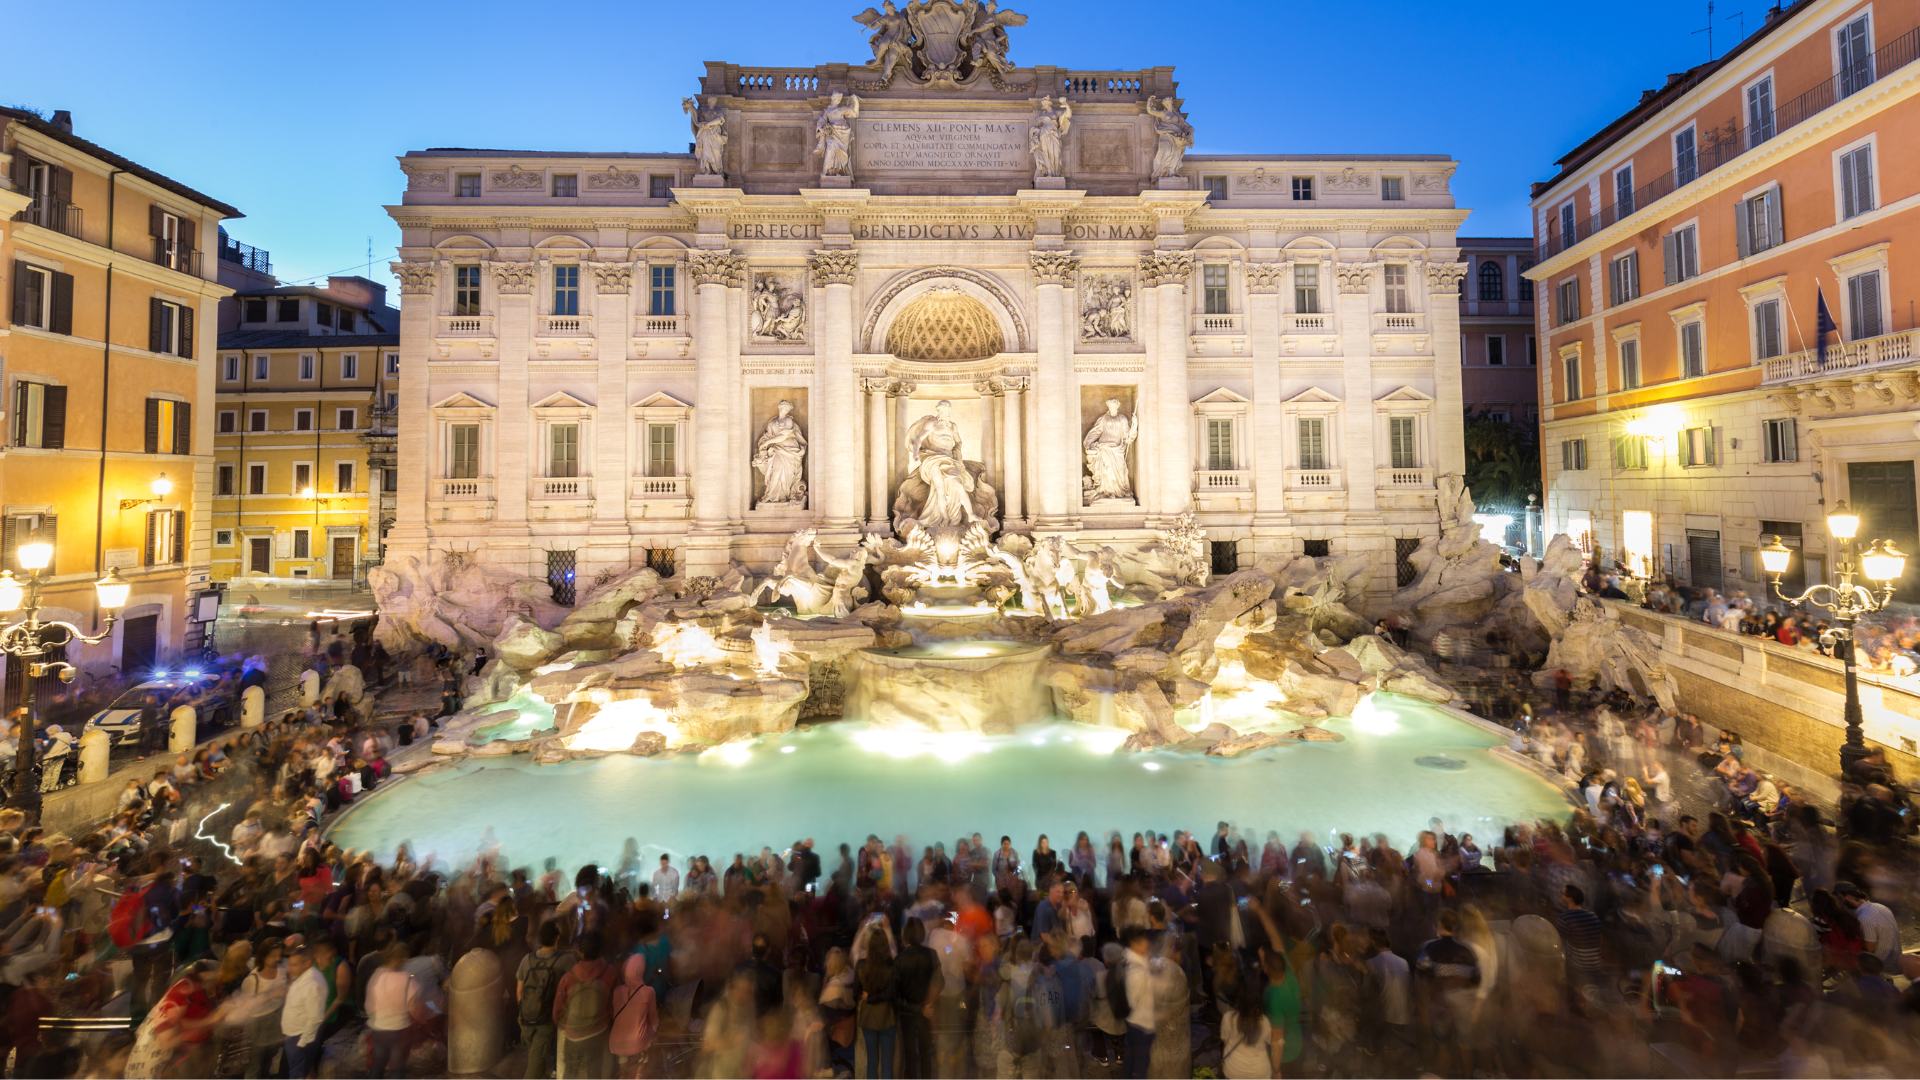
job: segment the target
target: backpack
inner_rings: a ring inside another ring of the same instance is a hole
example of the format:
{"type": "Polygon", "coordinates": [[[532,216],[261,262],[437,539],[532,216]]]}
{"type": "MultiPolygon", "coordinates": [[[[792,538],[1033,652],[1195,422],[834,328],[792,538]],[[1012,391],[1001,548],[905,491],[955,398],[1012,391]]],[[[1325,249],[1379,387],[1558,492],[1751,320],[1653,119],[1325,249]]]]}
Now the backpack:
{"type": "Polygon", "coordinates": [[[547,957],[534,956],[530,959],[525,977],[519,1011],[519,1022],[528,1026],[549,1025],[553,1023],[553,1009],[560,975],[559,970],[565,955],[557,952],[547,957]]]}
{"type": "Polygon", "coordinates": [[[560,1024],[562,1032],[573,1038],[587,1037],[607,1029],[609,1025],[608,1012],[608,991],[604,982],[596,978],[583,980],[575,985],[566,1005],[560,1024]]]}
{"type": "Polygon", "coordinates": [[[1125,975],[1125,961],[1112,966],[1106,973],[1106,988],[1109,1007],[1115,1019],[1123,1022],[1127,1020],[1131,1011],[1127,995],[1125,975]]]}
{"type": "Polygon", "coordinates": [[[115,945],[122,949],[129,949],[152,934],[151,921],[145,902],[147,887],[129,889],[121,894],[112,907],[109,920],[109,934],[115,945]]]}
{"type": "Polygon", "coordinates": [[[1035,995],[1035,976],[1028,979],[1024,990],[1014,998],[1010,1008],[1007,1041],[1008,1050],[1016,1056],[1023,1056],[1037,1052],[1042,1044],[1045,1024],[1041,1012],[1040,1004],[1035,995]]]}

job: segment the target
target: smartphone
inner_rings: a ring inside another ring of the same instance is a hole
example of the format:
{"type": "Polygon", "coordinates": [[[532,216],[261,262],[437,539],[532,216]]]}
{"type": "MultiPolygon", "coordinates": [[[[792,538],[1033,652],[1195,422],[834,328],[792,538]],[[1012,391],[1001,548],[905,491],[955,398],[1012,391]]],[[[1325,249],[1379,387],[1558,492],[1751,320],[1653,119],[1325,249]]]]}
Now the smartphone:
{"type": "Polygon", "coordinates": [[[296,911],[304,909],[304,900],[296,900],[291,904],[291,908],[296,911]]]}
{"type": "Polygon", "coordinates": [[[1650,875],[1656,878],[1663,877],[1665,873],[1665,868],[1663,864],[1655,863],[1650,867],[1649,871],[1650,875]]]}

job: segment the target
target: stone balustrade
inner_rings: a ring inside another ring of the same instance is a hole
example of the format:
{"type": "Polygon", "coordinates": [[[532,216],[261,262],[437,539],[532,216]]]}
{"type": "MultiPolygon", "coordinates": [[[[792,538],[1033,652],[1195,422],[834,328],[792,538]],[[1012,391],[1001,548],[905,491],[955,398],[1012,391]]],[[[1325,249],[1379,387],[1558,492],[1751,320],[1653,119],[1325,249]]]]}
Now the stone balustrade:
{"type": "Polygon", "coordinates": [[[1827,348],[1823,362],[1817,350],[1807,349],[1762,361],[1762,384],[1776,384],[1828,377],[1848,372],[1886,368],[1912,364],[1920,359],[1920,328],[1916,328],[1854,341],[1834,344],[1827,348]]]}

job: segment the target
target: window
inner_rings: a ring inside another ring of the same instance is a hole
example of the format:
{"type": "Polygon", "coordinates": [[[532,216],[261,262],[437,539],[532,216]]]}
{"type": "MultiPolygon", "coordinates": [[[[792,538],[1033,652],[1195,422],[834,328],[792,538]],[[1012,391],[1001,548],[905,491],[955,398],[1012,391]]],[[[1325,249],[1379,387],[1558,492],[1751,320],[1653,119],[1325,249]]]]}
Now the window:
{"type": "Polygon", "coordinates": [[[1778,299],[1767,299],[1753,305],[1753,344],[1755,360],[1763,360],[1779,356],[1783,353],[1781,303],[1778,299]]]}
{"type": "Polygon", "coordinates": [[[336,491],[344,493],[351,492],[355,489],[355,463],[350,461],[341,461],[336,463],[336,491]]]}
{"type": "Polygon", "coordinates": [[[1578,352],[1570,352],[1562,357],[1564,401],[1578,401],[1582,397],[1581,374],[1578,352]]]}
{"type": "Polygon", "coordinates": [[[448,426],[447,479],[474,479],[479,477],[479,446],[480,426],[476,423],[455,423],[448,426]]]}
{"type": "Polygon", "coordinates": [[[548,460],[547,477],[578,477],[580,425],[576,423],[555,423],[548,425],[548,460]]]}
{"type": "Polygon", "coordinates": [[[398,406],[398,392],[387,392],[385,400],[387,410],[397,410],[398,406]]]}
{"type": "Polygon", "coordinates": [[[1575,205],[1571,200],[1560,207],[1558,213],[1559,219],[1560,239],[1563,246],[1572,244],[1576,238],[1576,216],[1575,205]]]}
{"type": "Polygon", "coordinates": [[[311,529],[297,528],[292,531],[292,557],[298,559],[306,559],[311,557],[311,529]]]}
{"type": "Polygon", "coordinates": [[[1613,439],[1614,465],[1617,470],[1644,470],[1648,467],[1647,438],[1643,436],[1623,435],[1613,439]]]}
{"type": "Polygon", "coordinates": [[[1534,282],[1525,276],[1527,271],[1534,265],[1532,260],[1522,262],[1519,268],[1519,275],[1518,283],[1519,299],[1524,302],[1531,302],[1534,298],[1534,282]]]}
{"type": "Polygon", "coordinates": [[[1228,284],[1228,266],[1223,263],[1205,263],[1202,268],[1203,300],[1203,313],[1208,314],[1225,314],[1229,313],[1228,284]]]}
{"type": "Polygon", "coordinates": [[[264,297],[250,297],[243,300],[243,321],[253,323],[266,322],[268,313],[268,303],[264,297]]]}
{"type": "Polygon", "coordinates": [[[1683,324],[1679,327],[1679,340],[1682,378],[1695,378],[1706,375],[1706,359],[1704,353],[1704,338],[1703,323],[1697,319],[1683,324]]]}
{"type": "Polygon", "coordinates": [[[255,463],[247,465],[248,473],[248,494],[255,495],[265,494],[267,470],[264,464],[255,463]]]}
{"type": "Polygon", "coordinates": [[[293,297],[282,297],[277,304],[277,321],[284,322],[298,322],[300,318],[300,300],[293,297]]]}
{"type": "Polygon", "coordinates": [[[316,361],[313,354],[300,354],[298,364],[298,378],[302,381],[312,381],[316,376],[316,361]]]}
{"type": "Polygon", "coordinates": [[[1576,277],[1560,282],[1556,287],[1556,308],[1555,313],[1558,325],[1565,325],[1580,319],[1579,282],[1576,277]]]}
{"type": "Polygon", "coordinates": [[[475,263],[455,266],[455,290],[453,315],[476,315],[480,314],[481,294],[481,267],[475,263]]]}
{"type": "Polygon", "coordinates": [[[385,358],[386,372],[387,376],[398,376],[400,368],[400,357],[398,353],[388,353],[385,358]]]}
{"type": "Polygon", "coordinates": [[[481,194],[481,176],[477,173],[458,173],[455,178],[455,196],[459,198],[478,198],[481,194]]]}
{"type": "Polygon", "coordinates": [[[226,434],[238,432],[238,416],[236,411],[230,410],[221,410],[217,416],[217,429],[219,433],[226,434]]]}
{"type": "Polygon", "coordinates": [[[233,530],[216,530],[214,534],[214,546],[223,547],[233,546],[233,530]]]}
{"type": "Polygon", "coordinates": [[[1322,417],[1302,417],[1297,420],[1297,436],[1299,456],[1299,468],[1307,470],[1325,470],[1329,467],[1326,449],[1326,420],[1322,417]]]}
{"type": "Polygon", "coordinates": [[[656,176],[649,176],[649,197],[655,199],[671,199],[674,178],[670,176],[656,176]]]}
{"type": "Polygon", "coordinates": [[[149,351],[189,358],[193,357],[194,313],[190,306],[154,298],[149,301],[150,319],[149,351]]]}
{"type": "Polygon", "coordinates": [[[337,312],[336,328],[342,333],[351,333],[356,327],[355,312],[341,307],[337,312]]]}
{"type": "Polygon", "coordinates": [[[1868,16],[1863,14],[1835,30],[1836,75],[1840,85],[1840,97],[1849,96],[1869,85],[1874,79],[1868,16]]]}
{"type": "Polygon", "coordinates": [[[315,321],[317,325],[330,328],[333,324],[334,307],[330,304],[316,301],[315,308],[315,321]]]}
{"type": "Polygon", "coordinates": [[[647,427],[647,444],[646,475],[652,477],[672,477],[678,475],[677,448],[677,425],[666,423],[649,423],[647,427]]]}
{"type": "Polygon", "coordinates": [[[248,431],[256,433],[268,431],[268,412],[264,410],[250,410],[248,414],[248,431]]]}
{"type": "Polygon", "coordinates": [[[1746,119],[1748,132],[1747,145],[1752,148],[1772,138],[1775,133],[1775,122],[1773,81],[1769,74],[1747,87],[1745,93],[1746,119]]]}
{"type": "Polygon", "coordinates": [[[552,195],[557,198],[573,198],[578,196],[578,174],[554,174],[552,178],[552,195]]]}
{"type": "Polygon", "coordinates": [[[1412,560],[1412,556],[1421,547],[1421,540],[1415,536],[1410,538],[1395,538],[1394,542],[1396,571],[1396,584],[1400,589],[1411,585],[1417,575],[1417,570],[1412,560]]]}
{"type": "Polygon", "coordinates": [[[553,266],[553,306],[551,314],[570,316],[579,314],[579,267],[573,263],[553,266]]]}
{"type": "Polygon", "coordinates": [[[1504,366],[1506,362],[1505,351],[1505,337],[1498,335],[1489,335],[1486,340],[1486,363],[1490,366],[1504,366]]]}
{"type": "Polygon", "coordinates": [[[1628,164],[1616,170],[1613,175],[1616,221],[1633,213],[1635,206],[1634,174],[1632,165],[1628,164]]]}
{"type": "Polygon", "coordinates": [[[1717,464],[1714,428],[1702,426],[1681,430],[1678,445],[1680,464],[1684,467],[1709,467],[1717,464]]]}
{"type": "Polygon", "coordinates": [[[355,430],[357,426],[357,409],[350,407],[337,408],[336,415],[336,429],[343,431],[355,430]]]}
{"type": "Polygon", "coordinates": [[[1412,311],[1408,281],[1408,267],[1404,264],[1388,264],[1383,267],[1383,277],[1386,311],[1390,313],[1408,313],[1412,311]]]}
{"type": "Polygon", "coordinates": [[[1663,238],[1663,247],[1665,283],[1670,285],[1685,281],[1697,276],[1699,272],[1697,225],[1689,224],[1676,229],[1663,238]]]}
{"type": "Polygon", "coordinates": [[[397,492],[397,481],[398,471],[393,469],[378,470],[380,474],[380,488],[383,492],[392,493],[397,492]]]}
{"type": "Polygon", "coordinates": [[[303,495],[313,486],[313,464],[308,462],[295,462],[292,467],[292,494],[303,495]]]}
{"type": "Polygon", "coordinates": [[[546,554],[546,578],[552,601],[562,606],[572,606],[576,600],[577,553],[573,550],[548,550],[546,554]]]}
{"type": "Polygon", "coordinates": [[[1780,190],[1777,185],[1745,199],[1736,208],[1736,234],[1738,255],[1742,258],[1767,250],[1784,242],[1781,214],[1780,190]]]}
{"type": "Polygon", "coordinates": [[[1312,558],[1323,558],[1330,556],[1330,541],[1325,539],[1303,539],[1303,555],[1312,558]]]}
{"type": "Polygon", "coordinates": [[[1234,421],[1230,418],[1215,418],[1206,420],[1206,469],[1213,471],[1228,471],[1235,469],[1234,442],[1234,421]]]}
{"type": "Polygon", "coordinates": [[[57,571],[57,513],[22,513],[9,511],[0,522],[0,557],[5,567],[20,575],[23,571],[17,560],[18,546],[33,538],[56,545],[56,559],[49,572],[57,571]]]}
{"type": "Polygon", "coordinates": [[[1883,307],[1881,293],[1882,273],[1878,270],[1871,270],[1851,276],[1846,282],[1848,311],[1847,340],[1856,341],[1880,336],[1884,331],[1883,307]]]}
{"type": "Polygon", "coordinates": [[[1312,176],[1294,176],[1291,180],[1291,193],[1293,201],[1314,201],[1314,184],[1312,176]]]}
{"type": "Polygon", "coordinates": [[[1621,389],[1635,389],[1642,385],[1641,367],[1638,352],[1638,339],[1630,339],[1619,341],[1618,348],[1621,385],[1621,389]]]}
{"type": "Polygon", "coordinates": [[[1404,200],[1404,179],[1396,176],[1382,176],[1381,181],[1381,198],[1386,201],[1399,201],[1404,200]]]}
{"type": "Polygon", "coordinates": [[[656,264],[649,267],[649,314],[656,316],[669,316],[675,314],[676,269],[673,265],[656,264]]]}
{"type": "Polygon", "coordinates": [[[1411,416],[1390,416],[1389,420],[1390,468],[1407,469],[1417,468],[1419,464],[1416,436],[1416,418],[1411,416]]]}
{"type": "Polygon", "coordinates": [[[1318,263],[1295,263],[1294,307],[1297,314],[1318,314],[1320,309],[1319,268],[1318,263]]]}
{"type": "Polygon", "coordinates": [[[15,384],[12,423],[12,444],[17,447],[59,449],[64,447],[67,387],[19,379],[15,384]]]}
{"type": "Polygon", "coordinates": [[[1797,436],[1796,421],[1790,417],[1763,420],[1763,461],[1770,463],[1784,463],[1797,461],[1797,436]]]}
{"type": "Polygon", "coordinates": [[[1587,467],[1587,452],[1586,441],[1583,437],[1578,439],[1570,439],[1562,443],[1562,465],[1563,471],[1584,471],[1587,467]]]}
{"type": "Polygon", "coordinates": [[[342,380],[347,381],[357,380],[358,374],[358,354],[344,354],[341,358],[340,371],[342,380]]]}
{"type": "Polygon", "coordinates": [[[191,407],[188,403],[168,399],[148,398],[145,403],[145,452],[151,454],[167,453],[184,455],[191,453],[191,407]]]}
{"type": "Polygon", "coordinates": [[[1500,266],[1492,260],[1485,260],[1480,266],[1478,272],[1478,296],[1481,301],[1500,301],[1504,299],[1504,275],[1500,266]]]}
{"type": "Polygon", "coordinates": [[[1228,182],[1226,176],[1207,176],[1202,178],[1208,201],[1226,201],[1228,193],[1228,182]]]}
{"type": "Polygon", "coordinates": [[[1839,168],[1840,216],[1843,221],[1875,209],[1877,204],[1874,179],[1873,146],[1869,142],[1839,155],[1839,168]]]}
{"type": "Polygon", "coordinates": [[[313,431],[315,424],[313,410],[309,408],[299,408],[294,411],[294,431],[313,431]]]}
{"type": "Polygon", "coordinates": [[[219,464],[216,470],[216,496],[231,496],[235,494],[235,467],[230,464],[219,464]]]}
{"type": "Polygon", "coordinates": [[[253,357],[253,380],[263,382],[269,379],[270,363],[270,356],[264,354],[253,357]]]}
{"type": "Polygon", "coordinates": [[[1691,182],[1698,177],[1698,166],[1696,132],[1691,126],[1673,134],[1674,169],[1676,185],[1680,186],[1691,182]]]}
{"type": "Polygon", "coordinates": [[[239,356],[230,355],[222,358],[222,380],[228,382],[238,382],[241,374],[241,360],[239,356]]]}
{"type": "Polygon", "coordinates": [[[1609,266],[1610,299],[1612,304],[1617,305],[1636,299],[1640,292],[1638,273],[1638,252],[1628,252],[1614,259],[1609,266]]]}
{"type": "Polygon", "coordinates": [[[184,512],[176,510],[155,510],[146,515],[145,565],[154,566],[183,562],[184,557],[184,512]]]}

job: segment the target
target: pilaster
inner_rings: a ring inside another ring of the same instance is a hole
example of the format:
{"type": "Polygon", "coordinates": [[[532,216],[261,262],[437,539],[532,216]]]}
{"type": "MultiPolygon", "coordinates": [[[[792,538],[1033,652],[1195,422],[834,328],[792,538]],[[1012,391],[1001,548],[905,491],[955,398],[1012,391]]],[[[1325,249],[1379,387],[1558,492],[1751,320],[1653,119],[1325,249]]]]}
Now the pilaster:
{"type": "Polygon", "coordinates": [[[411,376],[400,380],[397,416],[395,522],[387,537],[387,547],[423,553],[428,546],[427,505],[433,465],[431,451],[434,428],[431,412],[431,367],[428,354],[434,329],[436,267],[429,261],[397,261],[390,264],[403,298],[400,314],[403,369],[411,376]]]}
{"type": "Polygon", "coordinates": [[[849,248],[815,251],[809,264],[818,303],[814,313],[821,398],[810,419],[812,449],[816,463],[813,473],[823,490],[816,508],[823,529],[852,529],[860,523],[860,472],[851,465],[857,458],[860,417],[853,360],[853,288],[858,262],[857,253],[849,248]]]}
{"type": "Polygon", "coordinates": [[[1465,475],[1464,433],[1464,402],[1459,305],[1459,295],[1467,270],[1466,264],[1453,262],[1429,262],[1426,267],[1435,384],[1434,421],[1434,477],[1450,473],[1465,475]]]}
{"type": "Polygon", "coordinates": [[[538,458],[533,452],[529,389],[529,348],[533,335],[535,274],[532,262],[496,261],[487,265],[494,284],[496,329],[498,345],[496,372],[498,398],[496,405],[498,421],[492,425],[494,442],[492,464],[496,492],[494,521],[499,528],[525,530],[533,467],[538,458]]]}
{"type": "Polygon", "coordinates": [[[1030,267],[1036,287],[1037,309],[1035,333],[1037,365],[1034,387],[1040,411],[1033,437],[1038,472],[1033,501],[1035,525],[1048,528],[1066,528],[1079,516],[1079,393],[1069,341],[1071,319],[1065,289],[1078,272],[1079,258],[1068,251],[1031,251],[1030,267]]]}
{"type": "Polygon", "coordinates": [[[1281,293],[1290,279],[1291,265],[1284,260],[1273,262],[1250,262],[1246,269],[1249,297],[1248,322],[1252,399],[1250,430],[1244,433],[1243,444],[1249,448],[1250,460],[1242,466],[1250,469],[1254,498],[1254,527],[1263,529],[1286,525],[1284,490],[1285,438],[1281,370],[1279,355],[1282,317],[1281,293]]]}
{"type": "Polygon", "coordinates": [[[1184,251],[1154,252],[1141,257],[1141,287],[1156,294],[1155,355],[1150,368],[1155,389],[1155,412],[1158,422],[1152,451],[1158,466],[1156,495],[1146,506],[1150,518],[1170,519],[1191,509],[1193,479],[1190,388],[1188,366],[1187,285],[1195,264],[1192,254],[1184,251]]]}
{"type": "Polygon", "coordinates": [[[692,334],[695,365],[693,508],[696,530],[709,534],[726,532],[732,515],[728,464],[733,421],[728,406],[738,382],[729,342],[729,293],[744,277],[744,261],[727,250],[690,252],[686,264],[696,287],[692,334]]]}
{"type": "Polygon", "coordinates": [[[587,264],[595,285],[593,316],[596,342],[596,406],[592,428],[593,444],[592,470],[594,498],[593,518],[597,532],[617,531],[626,534],[627,488],[634,470],[630,459],[631,423],[627,408],[626,359],[630,339],[633,266],[627,262],[595,262],[587,264]]]}
{"type": "Polygon", "coordinates": [[[1369,262],[1343,262],[1335,265],[1337,318],[1343,359],[1343,380],[1342,389],[1344,430],[1329,435],[1345,476],[1348,514],[1374,514],[1377,504],[1372,359],[1372,320],[1374,279],[1378,276],[1376,264],[1369,262]]]}

